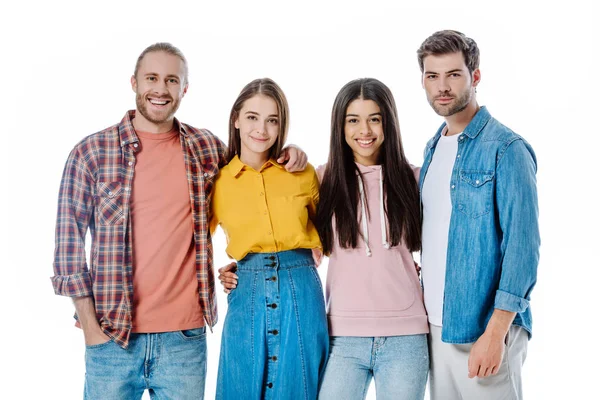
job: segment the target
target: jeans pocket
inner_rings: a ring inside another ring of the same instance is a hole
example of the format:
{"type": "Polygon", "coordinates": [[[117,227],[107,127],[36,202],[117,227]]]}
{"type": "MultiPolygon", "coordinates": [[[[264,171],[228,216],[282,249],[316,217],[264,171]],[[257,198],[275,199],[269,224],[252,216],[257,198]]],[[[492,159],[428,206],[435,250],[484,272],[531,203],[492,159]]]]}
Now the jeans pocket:
{"type": "Polygon", "coordinates": [[[459,172],[460,182],[458,196],[458,210],[472,218],[477,218],[490,212],[492,208],[492,197],[494,182],[494,175],[492,171],[481,171],[463,170],[459,172]]]}
{"type": "Polygon", "coordinates": [[[199,340],[205,337],[206,333],[206,327],[202,327],[200,328],[196,328],[183,330],[179,331],[181,338],[187,341],[199,340]]]}
{"type": "Polygon", "coordinates": [[[86,350],[100,350],[104,348],[109,346],[110,344],[114,342],[114,339],[112,338],[106,342],[98,344],[92,345],[85,345],[86,350]]]}
{"type": "Polygon", "coordinates": [[[98,182],[97,187],[96,206],[98,221],[101,225],[119,225],[123,224],[123,204],[122,187],[121,182],[98,182]]]}

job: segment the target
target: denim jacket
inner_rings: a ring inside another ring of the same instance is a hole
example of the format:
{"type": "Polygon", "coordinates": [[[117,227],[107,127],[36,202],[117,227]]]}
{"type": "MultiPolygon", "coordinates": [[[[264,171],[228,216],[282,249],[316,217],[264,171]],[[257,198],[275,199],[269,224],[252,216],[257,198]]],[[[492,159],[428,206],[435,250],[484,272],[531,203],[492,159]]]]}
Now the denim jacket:
{"type": "MultiPolygon", "coordinates": [[[[452,210],[449,231],[442,324],[442,341],[449,343],[472,343],[482,335],[495,308],[518,313],[513,323],[522,326],[531,336],[532,318],[529,300],[531,292],[536,280],[540,243],[536,181],[537,161],[532,148],[525,140],[493,118],[485,107],[481,108],[458,139],[458,150],[451,177],[450,186],[452,210]]],[[[436,145],[445,126],[444,123],[426,146],[423,166],[420,174],[419,185],[421,191],[436,145]]]]}

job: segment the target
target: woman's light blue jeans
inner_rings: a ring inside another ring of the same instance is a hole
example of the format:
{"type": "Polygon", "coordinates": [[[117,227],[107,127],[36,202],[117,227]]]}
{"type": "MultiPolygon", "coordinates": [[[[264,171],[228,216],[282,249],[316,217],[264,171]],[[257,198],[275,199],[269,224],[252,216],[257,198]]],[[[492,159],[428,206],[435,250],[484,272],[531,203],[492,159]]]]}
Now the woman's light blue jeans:
{"type": "Polygon", "coordinates": [[[375,381],[377,400],[422,400],[424,397],[429,367],[429,354],[426,334],[384,337],[349,337],[339,336],[330,338],[330,354],[319,395],[320,400],[360,400],[365,399],[372,377],[375,381]]]}

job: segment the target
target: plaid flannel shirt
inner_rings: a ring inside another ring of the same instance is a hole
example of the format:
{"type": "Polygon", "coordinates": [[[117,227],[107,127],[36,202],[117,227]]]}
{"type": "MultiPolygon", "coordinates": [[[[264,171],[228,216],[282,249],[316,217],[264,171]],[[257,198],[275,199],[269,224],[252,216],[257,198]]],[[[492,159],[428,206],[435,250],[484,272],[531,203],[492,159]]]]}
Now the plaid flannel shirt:
{"type": "MultiPolygon", "coordinates": [[[[128,112],[120,123],[83,139],[70,153],[63,174],[59,194],[54,263],[54,275],[51,279],[56,294],[73,297],[93,296],[98,320],[103,331],[123,347],[127,347],[132,324],[133,288],[132,226],[130,215],[131,188],[134,178],[135,158],[139,142],[132,124],[135,114],[134,110],[128,112]],[[89,227],[92,240],[89,270],[86,263],[85,238],[89,227]]],[[[211,191],[219,169],[225,164],[225,145],[208,130],[194,128],[175,120],[175,127],[179,129],[180,139],[186,167],[193,221],[199,298],[207,325],[214,326],[217,321],[217,310],[214,279],[212,246],[209,227],[211,191]]]]}

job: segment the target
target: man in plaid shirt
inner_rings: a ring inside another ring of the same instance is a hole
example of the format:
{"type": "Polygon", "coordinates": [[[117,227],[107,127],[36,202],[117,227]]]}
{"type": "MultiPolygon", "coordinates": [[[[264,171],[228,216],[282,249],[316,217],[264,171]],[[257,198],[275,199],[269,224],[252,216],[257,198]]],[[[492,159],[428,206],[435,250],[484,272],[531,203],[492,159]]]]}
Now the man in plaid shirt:
{"type": "MultiPolygon", "coordinates": [[[[160,398],[203,399],[206,370],[206,349],[205,326],[215,326],[217,313],[212,264],[212,246],[208,227],[211,190],[218,171],[225,163],[226,146],[208,130],[195,128],[179,122],[174,116],[188,88],[188,64],[180,50],[168,43],[157,43],[145,49],[138,58],[131,84],[136,96],[136,110],[128,111],[120,123],[83,139],[70,153],[62,178],[59,196],[53,283],[55,294],[73,297],[78,325],[83,329],[86,347],[85,399],[140,399],[146,388],[160,398]],[[88,227],[92,233],[91,266],[87,267],[84,242],[88,227]]],[[[290,171],[304,169],[307,157],[299,148],[288,148],[278,162],[288,161],[286,167],[290,171]]]]}

